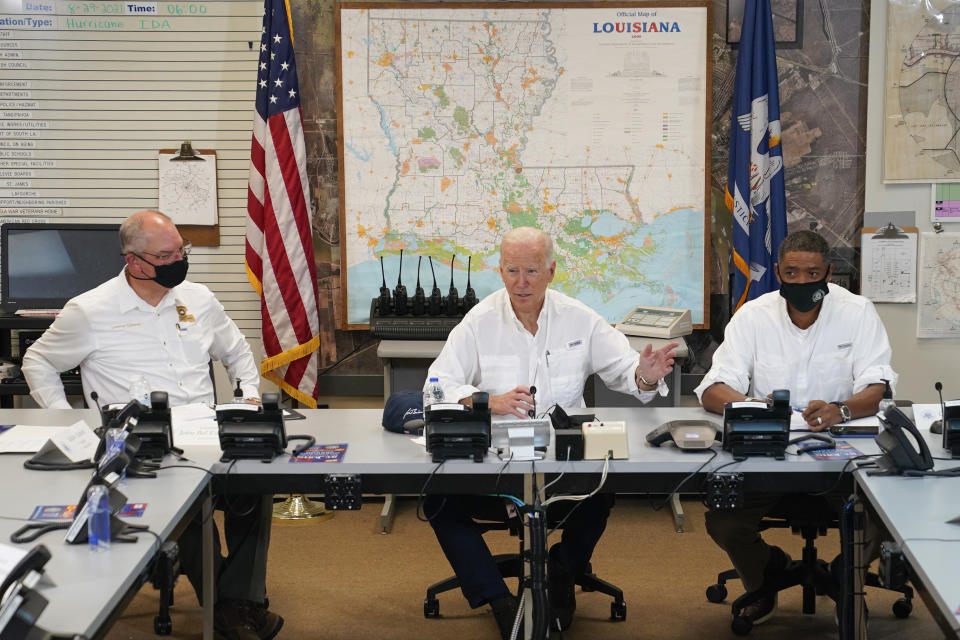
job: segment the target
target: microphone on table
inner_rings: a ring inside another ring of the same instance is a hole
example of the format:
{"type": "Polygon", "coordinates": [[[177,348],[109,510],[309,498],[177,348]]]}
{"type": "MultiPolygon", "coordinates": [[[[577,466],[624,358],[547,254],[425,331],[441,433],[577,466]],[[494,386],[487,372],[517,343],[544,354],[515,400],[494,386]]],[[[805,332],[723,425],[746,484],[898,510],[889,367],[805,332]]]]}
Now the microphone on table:
{"type": "Polygon", "coordinates": [[[99,396],[96,390],[91,391],[90,396],[97,406],[98,412],[101,418],[101,425],[105,426],[105,422],[104,417],[103,408],[99,401],[99,396]]]}
{"type": "Polygon", "coordinates": [[[533,408],[529,409],[527,413],[530,418],[536,418],[536,402],[535,395],[537,390],[536,386],[531,385],[530,389],[530,393],[533,400],[533,408]]]}
{"type": "Polygon", "coordinates": [[[943,432],[943,420],[945,409],[945,407],[942,395],[942,389],[943,385],[940,381],[936,381],[934,387],[938,393],[940,401],[941,413],[941,419],[932,422],[930,428],[931,433],[940,434],[943,432]]]}

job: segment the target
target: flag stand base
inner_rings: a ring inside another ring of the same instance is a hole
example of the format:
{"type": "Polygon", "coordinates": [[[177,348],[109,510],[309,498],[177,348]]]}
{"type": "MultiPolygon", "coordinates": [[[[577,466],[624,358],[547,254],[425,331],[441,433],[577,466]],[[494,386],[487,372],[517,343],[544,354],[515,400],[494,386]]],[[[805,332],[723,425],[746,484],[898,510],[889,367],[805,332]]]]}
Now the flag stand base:
{"type": "Polygon", "coordinates": [[[323,506],[313,502],[303,494],[291,494],[284,502],[274,505],[273,510],[273,517],[277,519],[288,520],[304,520],[311,519],[328,520],[334,517],[334,512],[326,510],[323,506]]]}

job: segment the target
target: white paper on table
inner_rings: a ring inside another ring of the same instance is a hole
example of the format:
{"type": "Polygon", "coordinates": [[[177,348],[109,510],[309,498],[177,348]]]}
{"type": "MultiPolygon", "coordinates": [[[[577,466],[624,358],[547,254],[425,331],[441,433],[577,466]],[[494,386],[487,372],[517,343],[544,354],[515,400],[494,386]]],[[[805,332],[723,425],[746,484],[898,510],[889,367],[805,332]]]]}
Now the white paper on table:
{"type": "Polygon", "coordinates": [[[796,409],[792,409],[791,414],[790,431],[810,431],[809,426],[803,418],[800,410],[796,409]]]}
{"type": "MultiPolygon", "coordinates": [[[[99,445],[100,440],[86,422],[81,420],[67,428],[59,430],[50,437],[50,442],[73,462],[78,462],[86,460],[91,460],[94,456],[99,445]]],[[[43,446],[39,452],[43,453],[47,446],[43,446]]]]}
{"type": "Polygon", "coordinates": [[[68,428],[64,426],[46,427],[26,425],[16,425],[0,434],[0,453],[35,453],[47,442],[55,430],[60,430],[68,428]]]}
{"type": "MultiPolygon", "coordinates": [[[[841,424],[849,426],[880,426],[880,419],[875,415],[871,415],[860,418],[850,420],[841,424]]],[[[798,410],[793,410],[791,418],[791,431],[810,431],[810,427],[802,417],[802,412],[798,410]]]]}
{"type": "Polygon", "coordinates": [[[915,425],[921,432],[930,430],[931,423],[942,418],[942,409],[940,404],[913,404],[912,409],[915,425]]]}
{"type": "Polygon", "coordinates": [[[220,446],[219,431],[215,410],[203,402],[172,407],[171,412],[171,427],[173,431],[173,441],[177,446],[192,445],[205,445],[220,446]]]}

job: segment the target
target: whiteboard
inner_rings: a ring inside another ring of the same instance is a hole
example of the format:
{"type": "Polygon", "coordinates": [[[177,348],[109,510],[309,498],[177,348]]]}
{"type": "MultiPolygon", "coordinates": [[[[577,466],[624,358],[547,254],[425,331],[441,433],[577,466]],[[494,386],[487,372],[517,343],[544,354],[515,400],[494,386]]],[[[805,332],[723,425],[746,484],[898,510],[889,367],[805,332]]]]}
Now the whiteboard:
{"type": "Polygon", "coordinates": [[[190,257],[190,279],[210,286],[247,336],[260,337],[259,303],[246,279],[243,261],[247,185],[257,61],[263,6],[261,0],[207,0],[195,2],[84,2],[60,0],[0,2],[0,222],[69,219],[81,222],[119,222],[134,211],[159,207],[158,152],[190,140],[195,148],[217,151],[216,184],[220,231],[220,247],[196,247],[190,257]]]}

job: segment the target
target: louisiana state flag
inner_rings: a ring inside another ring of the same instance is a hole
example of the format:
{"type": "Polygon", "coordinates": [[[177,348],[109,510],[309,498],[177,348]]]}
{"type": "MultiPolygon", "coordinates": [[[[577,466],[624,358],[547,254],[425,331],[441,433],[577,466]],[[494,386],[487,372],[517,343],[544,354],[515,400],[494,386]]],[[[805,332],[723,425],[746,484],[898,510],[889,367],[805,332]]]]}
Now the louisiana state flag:
{"type": "Polygon", "coordinates": [[[737,64],[732,114],[726,204],[733,215],[733,300],[736,311],[745,302],[780,287],[772,266],[777,260],[776,253],[786,234],[786,216],[778,84],[770,0],[746,0],[737,64]]]}

